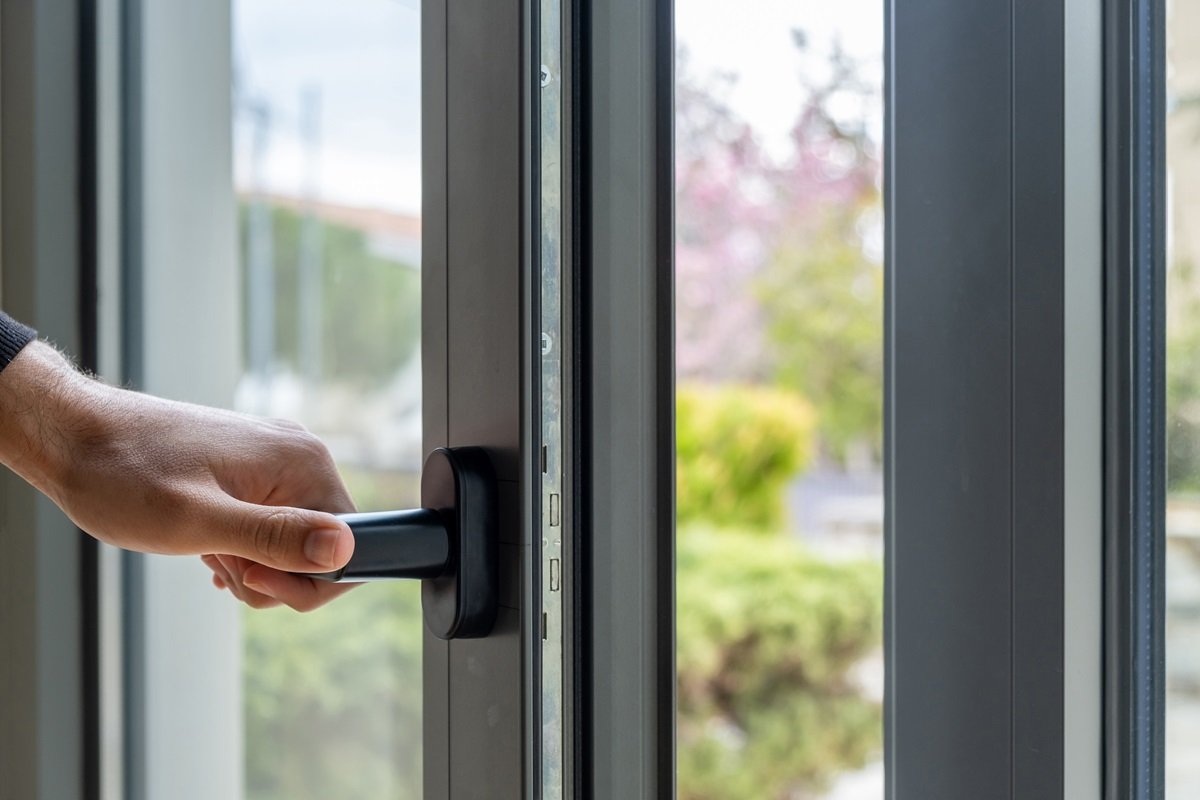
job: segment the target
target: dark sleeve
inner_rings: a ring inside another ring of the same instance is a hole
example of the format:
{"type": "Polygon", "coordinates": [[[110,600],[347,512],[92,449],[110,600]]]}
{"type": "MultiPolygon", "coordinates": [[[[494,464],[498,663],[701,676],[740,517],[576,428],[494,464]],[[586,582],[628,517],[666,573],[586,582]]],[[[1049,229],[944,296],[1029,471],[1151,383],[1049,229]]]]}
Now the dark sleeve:
{"type": "Polygon", "coordinates": [[[14,320],[6,314],[0,311],[0,372],[8,365],[24,347],[36,338],[36,331],[14,320]]]}

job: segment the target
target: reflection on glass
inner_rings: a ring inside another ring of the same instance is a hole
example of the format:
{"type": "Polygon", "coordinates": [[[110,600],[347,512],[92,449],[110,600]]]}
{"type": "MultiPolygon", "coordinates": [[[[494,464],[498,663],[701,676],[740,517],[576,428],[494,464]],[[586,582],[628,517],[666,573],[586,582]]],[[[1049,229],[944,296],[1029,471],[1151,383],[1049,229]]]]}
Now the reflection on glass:
{"type": "Polygon", "coordinates": [[[1193,3],[1168,3],[1167,36],[1167,163],[1168,185],[1167,236],[1167,429],[1168,480],[1166,580],[1167,603],[1166,626],[1167,687],[1166,752],[1166,795],[1169,800],[1187,800],[1200,796],[1200,271],[1200,35],[1200,7],[1193,3]]]}
{"type": "Polygon", "coordinates": [[[883,285],[881,245],[882,5],[860,1],[822,5],[684,0],[676,4],[678,37],[676,98],[678,443],[678,793],[682,800],[882,799],[882,427],[883,285]]]}
{"type": "MultiPolygon", "coordinates": [[[[418,3],[393,0],[235,0],[234,142],[244,300],[245,370],[236,403],[244,411],[299,420],[328,443],[361,510],[417,506],[421,448],[420,377],[420,100],[418,3]]],[[[421,693],[421,622],[418,584],[364,586],[309,616],[281,610],[245,613],[245,685],[246,796],[251,800],[415,800],[420,797],[421,693]]]]}

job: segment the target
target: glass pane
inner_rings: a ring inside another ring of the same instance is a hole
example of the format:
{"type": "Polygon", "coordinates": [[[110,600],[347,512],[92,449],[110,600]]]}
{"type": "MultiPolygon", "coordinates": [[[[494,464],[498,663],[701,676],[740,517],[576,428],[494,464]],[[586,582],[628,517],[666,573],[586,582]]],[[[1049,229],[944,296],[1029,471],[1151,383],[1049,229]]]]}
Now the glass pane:
{"type": "Polygon", "coordinates": [[[1168,474],[1166,582],[1167,603],[1166,624],[1167,693],[1166,743],[1166,796],[1171,800],[1200,797],[1200,271],[1200,109],[1200,6],[1194,3],[1167,3],[1167,11],[1167,279],[1167,436],[1168,474]]]}
{"type": "MultiPolygon", "coordinates": [[[[234,154],[244,301],[245,371],[237,391],[239,410],[299,420],[328,443],[361,511],[417,506],[421,462],[420,307],[420,29],[418,0],[235,0],[234,7],[234,154]]],[[[341,798],[420,798],[422,622],[418,582],[367,585],[309,616],[279,609],[244,613],[245,767],[248,800],[323,800],[341,798]]]]}
{"type": "Polygon", "coordinates": [[[873,0],[830,4],[681,0],[676,4],[678,41],[676,101],[678,460],[678,698],[679,797],[685,800],[754,800],[797,797],[878,800],[883,797],[882,738],[883,503],[882,494],[883,302],[881,173],[883,5],[873,0]]]}

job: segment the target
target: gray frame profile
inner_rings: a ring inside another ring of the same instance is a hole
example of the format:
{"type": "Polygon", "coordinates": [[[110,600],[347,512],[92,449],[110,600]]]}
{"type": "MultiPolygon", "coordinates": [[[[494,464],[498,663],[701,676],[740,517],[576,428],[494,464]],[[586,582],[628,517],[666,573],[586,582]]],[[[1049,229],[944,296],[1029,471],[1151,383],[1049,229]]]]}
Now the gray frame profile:
{"type": "MultiPolygon", "coordinates": [[[[77,357],[82,367],[119,382],[120,358],[119,138],[121,97],[119,77],[120,0],[89,0],[85,2],[0,3],[2,135],[3,251],[0,255],[0,306],[36,326],[43,336],[77,357]]],[[[120,551],[80,534],[52,504],[11,474],[0,475],[0,535],[9,553],[0,569],[0,631],[6,650],[0,661],[0,798],[125,798],[121,632],[120,551]]]]}
{"type": "MultiPolygon", "coordinates": [[[[88,295],[82,251],[83,217],[79,192],[80,158],[79,53],[70,46],[79,38],[79,4],[68,0],[33,3],[0,1],[0,292],[0,307],[38,328],[41,335],[78,354],[91,334],[83,313],[88,295]]],[[[0,469],[0,541],[4,542],[5,556],[0,562],[0,751],[0,798],[64,798],[84,796],[85,777],[91,769],[90,736],[82,709],[94,714],[86,655],[83,571],[90,553],[79,532],[53,504],[7,470],[0,469]]]]}
{"type": "Polygon", "coordinates": [[[489,638],[443,641],[426,632],[424,640],[424,795],[427,800],[482,797],[531,798],[535,733],[531,620],[537,576],[532,539],[538,506],[532,399],[538,396],[530,375],[539,339],[532,324],[529,189],[530,120],[527,78],[531,80],[528,0],[467,0],[451,3],[428,0],[422,3],[422,96],[423,198],[422,357],[425,449],[466,445],[487,447],[497,471],[501,520],[500,612],[489,638]]]}
{"type": "MultiPolygon", "coordinates": [[[[673,178],[673,7],[670,0],[618,4],[573,4],[565,16],[572,28],[564,82],[571,137],[565,181],[578,188],[564,209],[572,258],[564,267],[567,343],[572,360],[567,447],[573,468],[566,506],[577,536],[576,590],[567,596],[579,639],[564,644],[581,670],[566,677],[574,704],[567,760],[573,795],[603,798],[674,796],[674,589],[673,178]]],[[[425,447],[474,444],[488,446],[497,462],[502,488],[502,610],[496,633],[482,641],[425,639],[425,798],[540,797],[538,666],[532,640],[540,579],[533,521],[540,519],[537,445],[537,291],[533,283],[534,163],[532,143],[537,102],[530,56],[536,9],[522,0],[423,4],[424,324],[425,447]]]]}
{"type": "Polygon", "coordinates": [[[885,180],[887,281],[886,476],[887,523],[886,732],[888,798],[911,799],[1096,797],[1101,769],[1098,745],[1079,748],[1074,738],[1099,725],[1101,643],[1099,638],[1100,370],[1100,209],[1078,186],[1100,186],[1098,4],[999,0],[970,4],[947,1],[888,3],[887,171],[885,180]],[[1067,681],[1082,681],[1096,690],[1066,691],[1067,681]],[[1077,116],[1066,121],[1063,109],[1070,98],[1077,116]],[[1085,23],[1066,28],[1066,16],[1085,23]],[[1075,58],[1069,81],[1064,65],[1075,58]]]}
{"type": "Polygon", "coordinates": [[[646,0],[642,2],[580,4],[582,49],[580,119],[580,208],[585,385],[581,391],[585,418],[584,531],[589,542],[588,643],[590,674],[585,682],[590,702],[583,757],[588,765],[584,796],[600,798],[675,797],[674,457],[673,176],[673,0],[646,0]]]}
{"type": "Polygon", "coordinates": [[[1105,108],[1104,195],[1106,274],[1105,379],[1105,544],[1105,797],[1109,800],[1158,800],[1164,793],[1165,741],[1165,382],[1165,251],[1165,0],[1105,0],[1105,108]]]}

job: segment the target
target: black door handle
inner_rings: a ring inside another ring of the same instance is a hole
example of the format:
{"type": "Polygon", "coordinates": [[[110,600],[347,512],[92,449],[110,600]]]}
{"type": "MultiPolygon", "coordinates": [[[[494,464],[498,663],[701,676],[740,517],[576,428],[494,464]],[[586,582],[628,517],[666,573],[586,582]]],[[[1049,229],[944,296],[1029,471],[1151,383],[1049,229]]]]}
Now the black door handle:
{"type": "Polygon", "coordinates": [[[423,466],[420,509],[340,515],[355,534],[355,551],[350,561],[339,571],[308,575],[315,579],[340,582],[406,579],[422,579],[422,602],[425,622],[430,631],[442,639],[486,637],[490,632],[496,619],[498,595],[497,519],[494,472],[486,452],[479,447],[440,448],[432,452],[423,466]]]}

